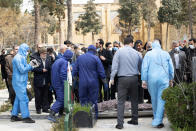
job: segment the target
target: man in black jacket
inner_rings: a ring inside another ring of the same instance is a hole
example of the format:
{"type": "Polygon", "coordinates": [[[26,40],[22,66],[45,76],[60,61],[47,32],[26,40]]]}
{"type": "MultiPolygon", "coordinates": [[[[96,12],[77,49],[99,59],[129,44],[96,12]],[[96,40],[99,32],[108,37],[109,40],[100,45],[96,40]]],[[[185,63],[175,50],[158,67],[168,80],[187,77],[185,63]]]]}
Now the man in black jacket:
{"type": "MultiPolygon", "coordinates": [[[[102,39],[98,39],[96,44],[98,55],[98,56],[100,59],[104,67],[105,72],[107,75],[107,72],[111,72],[109,70],[111,69],[112,59],[113,58],[112,51],[108,50],[107,51],[104,47],[104,41],[102,39]]],[[[102,81],[100,79],[99,86],[99,102],[102,102],[102,89],[104,86],[102,81]]],[[[109,93],[108,91],[104,91],[104,101],[107,101],[109,98],[109,93]]],[[[108,81],[107,83],[109,83],[108,81]]]]}
{"type": "Polygon", "coordinates": [[[195,57],[196,57],[196,39],[194,38],[193,38],[189,40],[189,48],[188,48],[186,53],[187,59],[187,68],[186,72],[187,78],[187,82],[190,83],[192,82],[192,58],[195,57]]]}
{"type": "Polygon", "coordinates": [[[50,83],[50,76],[51,64],[51,60],[47,55],[47,49],[43,47],[39,50],[39,55],[36,56],[36,59],[41,62],[39,67],[33,69],[34,75],[34,83],[35,101],[35,105],[37,113],[37,114],[41,114],[41,109],[43,109],[43,113],[44,112],[48,113],[49,105],[48,98],[48,94],[50,83]]]}

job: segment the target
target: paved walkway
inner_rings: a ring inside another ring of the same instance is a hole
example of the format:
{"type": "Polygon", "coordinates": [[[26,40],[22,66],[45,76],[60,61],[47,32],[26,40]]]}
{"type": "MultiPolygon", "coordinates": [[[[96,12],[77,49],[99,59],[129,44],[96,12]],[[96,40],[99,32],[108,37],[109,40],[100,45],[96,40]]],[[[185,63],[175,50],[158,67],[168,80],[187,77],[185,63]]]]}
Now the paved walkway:
{"type": "MultiPolygon", "coordinates": [[[[36,112],[35,107],[34,103],[35,105],[34,98],[29,104],[30,113],[32,118],[37,122],[33,124],[29,124],[20,122],[10,122],[10,111],[0,113],[0,129],[7,131],[50,131],[52,127],[52,124],[45,118],[49,115],[46,113],[42,113],[41,115],[37,115],[36,112]]],[[[0,90],[0,107],[4,102],[4,101],[8,99],[8,94],[7,90],[0,90]]]]}
{"type": "MultiPolygon", "coordinates": [[[[127,124],[127,121],[131,119],[125,119],[124,128],[123,127],[122,131],[173,131],[170,129],[170,125],[167,119],[165,118],[164,120],[165,128],[159,129],[153,128],[151,125],[152,118],[147,118],[143,117],[145,118],[139,118],[139,124],[138,126],[132,125],[127,124]]],[[[80,131],[120,131],[120,130],[115,128],[116,123],[116,119],[101,119],[103,120],[98,120],[94,128],[82,128],[78,130],[80,131]]]]}

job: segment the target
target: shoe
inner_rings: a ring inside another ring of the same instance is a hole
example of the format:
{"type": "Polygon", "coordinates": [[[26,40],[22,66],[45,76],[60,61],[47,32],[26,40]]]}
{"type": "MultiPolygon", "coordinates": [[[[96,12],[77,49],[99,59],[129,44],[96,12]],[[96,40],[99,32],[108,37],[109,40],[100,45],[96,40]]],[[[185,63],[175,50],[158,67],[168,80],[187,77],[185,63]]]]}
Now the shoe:
{"type": "Polygon", "coordinates": [[[138,122],[136,121],[131,120],[127,122],[129,124],[138,125],[138,122]]]}
{"type": "Polygon", "coordinates": [[[50,113],[48,109],[46,110],[44,110],[41,112],[50,113]]]}
{"type": "Polygon", "coordinates": [[[117,124],[116,127],[118,129],[123,129],[124,128],[123,125],[117,124]]]}
{"type": "Polygon", "coordinates": [[[22,121],[22,119],[17,116],[11,116],[11,122],[22,121]]]}
{"type": "Polygon", "coordinates": [[[34,123],[36,122],[29,117],[25,118],[22,119],[23,123],[34,123]]]}
{"type": "Polygon", "coordinates": [[[162,123],[154,127],[157,128],[163,128],[164,126],[164,124],[162,123]]]}
{"type": "Polygon", "coordinates": [[[37,114],[41,114],[41,110],[37,110],[36,112],[37,114]]]}
{"type": "Polygon", "coordinates": [[[55,115],[56,113],[52,110],[51,110],[49,115],[47,119],[53,122],[57,122],[55,115]]]}

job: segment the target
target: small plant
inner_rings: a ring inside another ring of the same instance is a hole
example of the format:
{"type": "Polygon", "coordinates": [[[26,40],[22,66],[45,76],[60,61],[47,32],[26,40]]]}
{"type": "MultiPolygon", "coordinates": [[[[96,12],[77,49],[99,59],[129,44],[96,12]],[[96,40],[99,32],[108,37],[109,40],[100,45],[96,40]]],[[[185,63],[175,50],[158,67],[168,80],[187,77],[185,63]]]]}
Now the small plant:
{"type": "Polygon", "coordinates": [[[54,123],[52,127],[53,127],[53,131],[64,131],[64,117],[62,117],[55,123],[54,123]]]}
{"type": "MultiPolygon", "coordinates": [[[[52,131],[64,131],[64,117],[61,117],[57,122],[53,124],[52,129],[52,131]]],[[[76,128],[72,128],[72,131],[78,131],[78,129],[76,128]]]]}
{"type": "Polygon", "coordinates": [[[12,105],[9,103],[4,103],[0,108],[0,112],[5,112],[9,110],[10,108],[11,110],[12,105]]]}
{"type": "Polygon", "coordinates": [[[84,106],[80,106],[82,105],[78,103],[75,103],[73,107],[73,116],[79,111],[83,111],[88,113],[90,116],[91,109],[91,105],[89,104],[84,106]]]}
{"type": "Polygon", "coordinates": [[[196,130],[196,121],[194,117],[194,96],[196,93],[196,89],[195,91],[196,85],[196,83],[192,83],[194,84],[178,84],[178,85],[174,87],[170,87],[164,90],[163,93],[162,98],[166,101],[165,108],[167,116],[173,127],[175,127],[174,131],[187,131],[188,128],[196,130]],[[180,130],[181,129],[183,130],[180,130]]]}

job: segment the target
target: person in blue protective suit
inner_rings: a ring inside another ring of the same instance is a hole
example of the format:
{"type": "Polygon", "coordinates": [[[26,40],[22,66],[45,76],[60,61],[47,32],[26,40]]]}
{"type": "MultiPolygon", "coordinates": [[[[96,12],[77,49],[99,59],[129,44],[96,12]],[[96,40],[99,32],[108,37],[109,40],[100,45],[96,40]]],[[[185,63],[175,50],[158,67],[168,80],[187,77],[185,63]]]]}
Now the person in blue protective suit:
{"type": "Polygon", "coordinates": [[[63,114],[64,104],[64,83],[67,79],[67,73],[68,63],[71,59],[73,55],[72,51],[68,50],[66,50],[66,51],[62,57],[55,61],[55,62],[52,66],[52,75],[51,73],[52,81],[52,85],[55,91],[57,96],[56,101],[53,105],[50,110],[50,114],[49,115],[48,120],[55,122],[56,122],[56,119],[55,114],[58,113],[61,115],[63,114]]]}
{"type": "Polygon", "coordinates": [[[160,44],[161,43],[157,40],[155,40],[152,44],[152,51],[147,52],[147,53],[144,58],[142,65],[142,71],[141,75],[142,79],[142,87],[144,88],[148,88],[148,90],[150,94],[152,103],[153,113],[154,118],[152,122],[152,126],[157,128],[161,128],[164,127],[163,120],[164,113],[164,109],[165,101],[162,100],[162,94],[163,90],[169,87],[169,85],[172,86],[172,81],[174,77],[174,70],[173,66],[172,61],[168,52],[162,50],[160,44]]]}
{"type": "Polygon", "coordinates": [[[39,66],[38,62],[36,60],[32,60],[29,65],[28,63],[27,65],[27,56],[29,48],[30,47],[26,44],[22,44],[21,46],[20,44],[19,50],[15,57],[14,57],[12,62],[13,66],[13,70],[12,83],[16,95],[15,99],[14,104],[11,115],[11,120],[12,122],[17,121],[21,121],[21,120],[25,123],[35,123],[35,121],[30,118],[29,110],[28,108],[28,104],[29,100],[27,94],[27,90],[28,72],[35,68],[39,66]],[[19,118],[18,115],[18,114],[20,111],[23,119],[19,118]]]}
{"type": "Polygon", "coordinates": [[[107,84],[106,83],[106,77],[104,69],[100,59],[95,55],[96,53],[96,48],[94,45],[90,45],[88,48],[88,52],[87,53],[80,56],[78,58],[73,68],[73,77],[76,77],[78,74],[79,72],[79,99],[82,106],[84,106],[88,104],[93,104],[95,107],[96,119],[98,116],[98,109],[97,105],[99,92],[99,77],[103,81],[105,88],[103,89],[107,90],[108,88],[107,84]]]}

